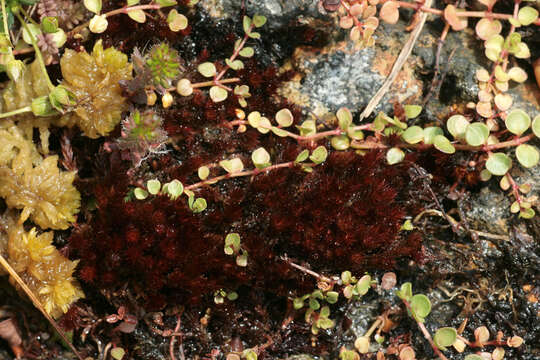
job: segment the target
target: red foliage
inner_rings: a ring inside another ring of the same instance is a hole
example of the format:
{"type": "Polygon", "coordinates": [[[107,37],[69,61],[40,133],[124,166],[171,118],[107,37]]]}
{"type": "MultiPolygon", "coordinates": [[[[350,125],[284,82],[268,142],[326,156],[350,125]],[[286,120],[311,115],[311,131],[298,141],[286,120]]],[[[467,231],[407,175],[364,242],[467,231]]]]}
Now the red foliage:
{"type": "Polygon", "coordinates": [[[299,171],[280,170],[254,180],[250,194],[254,197],[246,201],[263,210],[259,217],[268,221],[268,226],[265,230],[270,238],[275,237],[281,239],[280,250],[308,262],[317,269],[327,269],[335,272],[347,269],[361,271],[373,268],[389,268],[399,257],[416,255],[420,249],[421,239],[417,236],[402,237],[398,233],[406,214],[411,214],[416,205],[415,199],[407,199],[410,188],[407,165],[390,166],[386,164],[383,152],[372,152],[363,157],[350,152],[333,152],[324,164],[308,175],[299,171]]]}

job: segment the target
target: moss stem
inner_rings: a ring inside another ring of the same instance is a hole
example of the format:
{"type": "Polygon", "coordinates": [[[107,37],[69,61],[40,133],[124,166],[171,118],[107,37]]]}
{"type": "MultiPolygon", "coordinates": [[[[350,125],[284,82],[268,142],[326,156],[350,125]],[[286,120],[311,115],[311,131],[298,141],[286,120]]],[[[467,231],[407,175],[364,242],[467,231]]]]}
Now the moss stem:
{"type": "Polygon", "coordinates": [[[28,34],[31,40],[32,45],[35,51],[36,57],[39,63],[44,77],[45,77],[49,90],[49,91],[53,91],[55,87],[51,81],[47,71],[45,63],[43,57],[39,48],[37,45],[36,40],[33,34],[28,27],[28,26],[18,11],[14,12],[14,13],[20,22],[24,29],[28,34]]]}
{"type": "Polygon", "coordinates": [[[5,113],[0,113],[0,118],[5,118],[24,113],[32,111],[31,106],[27,106],[22,108],[21,108],[5,113]]]}
{"type": "Polygon", "coordinates": [[[3,21],[3,25],[4,33],[9,43],[10,47],[12,47],[13,46],[9,35],[9,29],[8,24],[6,7],[5,0],[1,0],[2,13],[3,21]]]}

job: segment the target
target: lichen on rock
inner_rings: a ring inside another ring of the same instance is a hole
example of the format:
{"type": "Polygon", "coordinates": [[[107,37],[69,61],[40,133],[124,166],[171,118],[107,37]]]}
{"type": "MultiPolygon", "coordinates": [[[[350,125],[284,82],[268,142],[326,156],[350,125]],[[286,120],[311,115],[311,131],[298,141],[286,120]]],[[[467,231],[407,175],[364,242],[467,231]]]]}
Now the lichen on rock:
{"type": "Polygon", "coordinates": [[[60,126],[78,126],[88,137],[93,138],[106,135],[120,122],[122,112],[128,110],[128,105],[122,93],[119,83],[120,80],[130,80],[132,76],[132,66],[128,61],[128,56],[113,48],[104,49],[101,40],[94,45],[92,53],[74,51],[70,49],[66,50],[60,61],[61,69],[64,80],[62,84],[75,94],[77,101],[74,110],[62,116],[56,124],[60,126]]]}

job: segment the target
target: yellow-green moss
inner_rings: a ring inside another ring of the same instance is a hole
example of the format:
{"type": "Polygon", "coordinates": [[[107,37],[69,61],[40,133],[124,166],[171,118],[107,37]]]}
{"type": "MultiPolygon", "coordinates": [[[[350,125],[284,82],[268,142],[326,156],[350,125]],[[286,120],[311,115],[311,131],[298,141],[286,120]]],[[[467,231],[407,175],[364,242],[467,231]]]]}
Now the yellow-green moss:
{"type": "Polygon", "coordinates": [[[0,167],[0,197],[4,198],[8,207],[22,209],[20,223],[29,218],[43,229],[67,229],[71,223],[75,221],[75,214],[79,211],[80,201],[80,194],[73,185],[75,172],[62,171],[57,167],[58,156],[49,156],[38,165],[34,167],[22,157],[23,166],[16,166],[18,158],[13,162],[12,169],[6,166],[0,167]]]}
{"type": "Polygon", "coordinates": [[[102,42],[98,41],[95,45],[91,54],[67,49],[60,61],[62,73],[64,80],[62,84],[74,93],[77,99],[77,104],[73,112],[69,112],[56,123],[60,126],[78,126],[88,137],[95,138],[106,135],[120,122],[122,112],[129,108],[125,98],[121,96],[120,80],[128,80],[132,78],[132,66],[128,61],[128,56],[113,48],[103,49],[102,42]]]}
{"type": "MultiPolygon", "coordinates": [[[[55,318],[66,312],[71,304],[84,296],[77,281],[73,277],[73,272],[79,261],[71,261],[63,256],[52,244],[53,232],[51,231],[38,234],[35,228],[27,232],[20,223],[15,220],[13,213],[7,213],[0,220],[1,227],[0,236],[0,253],[7,258],[10,264],[40,301],[47,312],[55,318]]],[[[14,281],[10,279],[16,285],[14,281]]]]}

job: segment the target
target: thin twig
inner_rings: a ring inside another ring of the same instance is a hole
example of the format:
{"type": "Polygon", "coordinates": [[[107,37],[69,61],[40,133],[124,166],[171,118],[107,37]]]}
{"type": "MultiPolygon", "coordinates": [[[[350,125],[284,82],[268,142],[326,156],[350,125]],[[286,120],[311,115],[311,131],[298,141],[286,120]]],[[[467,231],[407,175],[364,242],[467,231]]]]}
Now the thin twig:
{"type": "Polygon", "coordinates": [[[172,360],[176,360],[176,358],[174,354],[174,346],[176,339],[176,334],[178,334],[181,326],[181,314],[178,314],[177,317],[177,323],[173,334],[171,337],[170,343],[169,346],[169,352],[171,359],[172,360]]]}
{"type": "Polygon", "coordinates": [[[56,322],[46,311],[42,305],[39,300],[11,266],[4,257],[0,255],[0,265],[5,269],[21,288],[24,292],[30,299],[34,305],[45,317],[54,328],[63,340],[70,348],[79,360],[83,360],[84,359],[67,337],[63,331],[56,322]]]}
{"type": "MultiPolygon", "coordinates": [[[[428,13],[424,12],[421,16],[421,18],[419,22],[411,33],[408,39],[398,57],[388,77],[380,88],[370,101],[364,110],[360,115],[360,121],[361,121],[368,117],[379,103],[395,80],[412,51],[412,50],[427,19],[428,13]]],[[[424,6],[430,8],[432,0],[427,0],[424,6]]]]}

